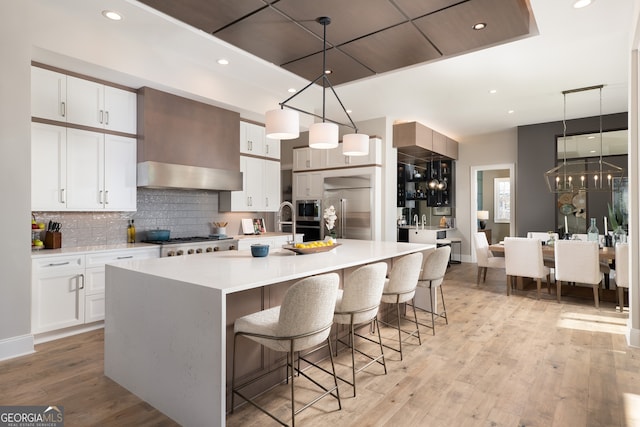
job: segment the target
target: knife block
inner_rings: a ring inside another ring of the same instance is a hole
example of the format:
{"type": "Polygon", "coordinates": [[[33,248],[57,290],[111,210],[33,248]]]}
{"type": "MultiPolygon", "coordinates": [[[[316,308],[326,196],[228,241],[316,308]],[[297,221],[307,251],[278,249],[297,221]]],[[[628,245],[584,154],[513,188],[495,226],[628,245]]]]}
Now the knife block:
{"type": "Polygon", "coordinates": [[[47,231],[45,235],[44,244],[45,248],[48,249],[56,249],[61,248],[61,232],[57,232],[47,231]]]}

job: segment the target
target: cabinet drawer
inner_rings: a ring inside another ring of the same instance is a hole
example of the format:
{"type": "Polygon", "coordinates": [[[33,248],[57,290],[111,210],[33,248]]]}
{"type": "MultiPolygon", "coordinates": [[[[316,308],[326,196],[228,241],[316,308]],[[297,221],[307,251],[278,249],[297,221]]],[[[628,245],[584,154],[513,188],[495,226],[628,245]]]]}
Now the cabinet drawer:
{"type": "Polygon", "coordinates": [[[67,256],[51,257],[32,259],[32,267],[34,271],[40,274],[47,271],[70,269],[83,268],[85,264],[85,259],[84,255],[73,255],[67,256]]]}
{"type": "Polygon", "coordinates": [[[138,259],[146,259],[159,257],[159,248],[154,247],[147,249],[142,249],[106,252],[102,252],[88,253],[86,256],[86,268],[97,267],[101,267],[109,263],[138,259]]]}

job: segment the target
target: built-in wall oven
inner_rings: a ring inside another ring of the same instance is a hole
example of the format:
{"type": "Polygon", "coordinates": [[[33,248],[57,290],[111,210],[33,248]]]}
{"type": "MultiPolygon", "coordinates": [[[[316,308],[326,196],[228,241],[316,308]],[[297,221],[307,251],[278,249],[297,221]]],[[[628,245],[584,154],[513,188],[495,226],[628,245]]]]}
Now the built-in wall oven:
{"type": "Polygon", "coordinates": [[[314,241],[322,239],[322,217],[321,200],[296,200],[296,233],[300,233],[304,234],[303,241],[314,241]]]}
{"type": "Polygon", "coordinates": [[[300,233],[304,234],[303,239],[304,242],[311,241],[321,240],[322,236],[321,221],[301,221],[297,220],[296,225],[296,233],[300,233]]]}

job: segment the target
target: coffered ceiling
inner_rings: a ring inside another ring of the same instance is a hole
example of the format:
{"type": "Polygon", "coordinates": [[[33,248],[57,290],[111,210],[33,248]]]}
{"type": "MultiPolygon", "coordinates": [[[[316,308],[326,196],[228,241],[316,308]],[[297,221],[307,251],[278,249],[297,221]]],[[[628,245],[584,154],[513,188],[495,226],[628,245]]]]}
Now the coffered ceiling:
{"type": "Polygon", "coordinates": [[[418,64],[435,61],[538,34],[527,0],[294,0],[245,0],[241,1],[215,0],[139,0],[149,6],[254,55],[312,81],[322,72],[323,26],[316,21],[317,17],[326,16],[332,20],[327,27],[327,66],[332,72],[330,79],[334,86],[418,64]],[[487,24],[484,30],[473,30],[473,25],[479,23],[487,24]]]}

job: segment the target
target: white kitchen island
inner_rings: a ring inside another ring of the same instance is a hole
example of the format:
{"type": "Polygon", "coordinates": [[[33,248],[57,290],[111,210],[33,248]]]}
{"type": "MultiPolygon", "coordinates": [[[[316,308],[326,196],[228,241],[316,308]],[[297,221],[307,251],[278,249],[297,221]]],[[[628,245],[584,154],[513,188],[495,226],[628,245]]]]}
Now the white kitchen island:
{"type": "Polygon", "coordinates": [[[328,252],[298,256],[287,250],[276,251],[264,258],[253,258],[249,251],[232,251],[135,261],[106,266],[105,371],[106,375],[179,423],[186,426],[225,425],[226,344],[227,298],[243,291],[256,290],[318,274],[346,269],[378,261],[388,260],[414,252],[432,249],[436,245],[376,241],[340,240],[341,245],[328,252]]]}

